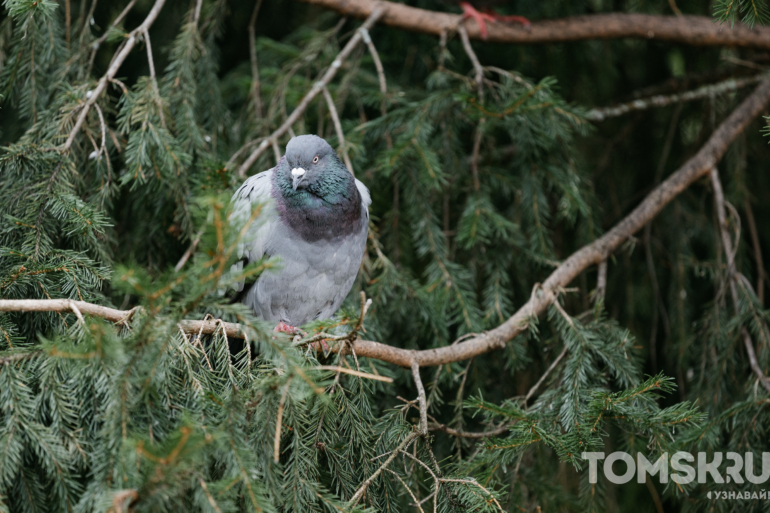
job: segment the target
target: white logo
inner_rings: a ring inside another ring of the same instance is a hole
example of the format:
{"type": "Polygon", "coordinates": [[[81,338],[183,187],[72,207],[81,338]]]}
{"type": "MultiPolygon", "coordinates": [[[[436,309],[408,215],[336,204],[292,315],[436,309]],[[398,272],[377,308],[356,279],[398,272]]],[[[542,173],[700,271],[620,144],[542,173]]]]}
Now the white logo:
{"type": "Polygon", "coordinates": [[[678,451],[669,458],[668,453],[663,453],[654,464],[639,452],[635,461],[629,453],[617,451],[605,458],[605,452],[585,452],[580,456],[589,462],[589,482],[593,484],[597,483],[597,469],[599,460],[604,460],[603,469],[605,477],[614,484],[623,484],[632,480],[636,474],[638,484],[646,481],[646,474],[658,476],[661,483],[668,483],[669,477],[676,484],[688,484],[697,478],[697,482],[702,484],[707,482],[708,475],[714,483],[743,483],[762,484],[770,480],[770,452],[762,452],[762,469],[759,475],[755,475],[754,454],[748,451],[745,455],[734,452],[726,452],[726,459],[732,463],[725,470],[725,477],[720,473],[719,467],[723,460],[723,453],[719,452],[714,453],[712,461],[707,463],[708,454],[704,452],[697,453],[697,470],[686,462],[693,463],[696,459],[691,453],[678,451]],[[613,465],[617,461],[623,461],[626,465],[626,472],[620,475],[614,472],[613,465]],[[673,472],[669,473],[669,467],[673,472]]]}

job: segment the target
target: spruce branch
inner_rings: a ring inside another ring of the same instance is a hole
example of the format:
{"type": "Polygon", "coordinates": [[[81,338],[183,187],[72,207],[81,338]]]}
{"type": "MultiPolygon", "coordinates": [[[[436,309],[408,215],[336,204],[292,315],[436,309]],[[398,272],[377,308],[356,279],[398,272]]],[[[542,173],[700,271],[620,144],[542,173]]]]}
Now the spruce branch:
{"type": "Polygon", "coordinates": [[[157,18],[166,0],[156,0],[153,6],[145,19],[139,27],[130,32],[126,40],[120,48],[113,58],[108,70],[91,93],[81,108],[80,113],[65,143],[59,150],[63,153],[68,153],[86,118],[91,108],[96,102],[101,94],[106,88],[107,84],[113,79],[122,64],[135,45],[140,35],[146,32],[152,25],[157,18]]]}
{"type": "Polygon", "coordinates": [[[356,492],[349,501],[351,508],[356,506],[370,485],[390,464],[401,452],[405,448],[413,441],[420,436],[420,432],[414,431],[408,435],[404,439],[394,450],[389,453],[388,457],[382,465],[360,485],[356,492]]]}
{"type": "MultiPolygon", "coordinates": [[[[320,79],[316,81],[297,106],[281,125],[264,140],[260,144],[238,168],[238,176],[245,177],[249,169],[273,141],[285,134],[302,115],[316,96],[327,86],[336,75],[342,64],[363,39],[361,31],[357,31],[335,58],[332,63],[320,79]]],[[[377,21],[384,12],[380,9],[373,9],[362,26],[368,31],[377,21]]]]}
{"type": "MultiPolygon", "coordinates": [[[[613,13],[576,16],[566,18],[535,21],[528,27],[498,23],[488,24],[488,38],[483,39],[477,24],[467,24],[469,38],[489,42],[519,44],[542,44],[597,39],[635,38],[701,46],[723,46],[770,49],[770,27],[750,27],[739,24],[732,26],[716,24],[711,17],[686,15],[682,16],[613,13]]],[[[365,19],[377,8],[383,9],[382,24],[410,31],[438,36],[445,32],[453,31],[462,21],[462,15],[427,10],[392,2],[376,0],[299,0],[335,11],[342,15],[365,19]]]]}

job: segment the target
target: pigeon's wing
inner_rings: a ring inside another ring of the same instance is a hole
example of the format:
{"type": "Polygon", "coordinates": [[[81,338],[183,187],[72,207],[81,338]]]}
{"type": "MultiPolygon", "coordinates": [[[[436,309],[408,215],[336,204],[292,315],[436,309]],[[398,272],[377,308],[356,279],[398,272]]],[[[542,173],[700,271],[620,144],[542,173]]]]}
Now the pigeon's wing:
{"type": "Polygon", "coordinates": [[[355,183],[358,190],[360,194],[362,201],[362,209],[366,215],[367,225],[366,229],[368,230],[368,223],[369,217],[368,208],[371,204],[371,198],[370,193],[368,189],[362,182],[355,178],[355,183]]]}
{"type": "MultiPolygon", "coordinates": [[[[262,208],[257,218],[252,221],[243,237],[237,245],[236,253],[238,260],[231,268],[231,273],[235,274],[240,272],[245,264],[257,261],[265,255],[266,243],[278,219],[271,193],[273,169],[252,176],[246,180],[234,195],[232,199],[233,207],[230,221],[232,226],[239,232],[250,222],[254,209],[261,204],[262,208]]],[[[244,283],[240,282],[235,285],[238,292],[243,291],[244,283]]]]}

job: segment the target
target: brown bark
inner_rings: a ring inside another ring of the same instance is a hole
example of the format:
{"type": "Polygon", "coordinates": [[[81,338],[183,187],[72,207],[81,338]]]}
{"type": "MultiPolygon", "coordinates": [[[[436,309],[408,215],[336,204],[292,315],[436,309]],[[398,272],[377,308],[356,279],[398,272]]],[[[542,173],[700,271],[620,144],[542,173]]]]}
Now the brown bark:
{"type": "MultiPolygon", "coordinates": [[[[714,23],[713,18],[702,16],[670,16],[616,13],[572,17],[532,22],[530,27],[492,23],[488,24],[488,42],[528,44],[557,43],[593,39],[638,38],[701,46],[732,46],[770,49],[770,27],[755,25],[753,29],[738,23],[733,27],[726,23],[714,23]]],[[[379,6],[385,10],[380,22],[386,25],[406,30],[439,36],[445,30],[454,30],[462,20],[461,15],[443,12],[436,12],[391,2],[372,0],[300,0],[307,3],[333,10],[345,16],[360,18],[366,18],[379,6]]],[[[472,20],[464,23],[470,39],[482,39],[478,26],[472,20]]]]}

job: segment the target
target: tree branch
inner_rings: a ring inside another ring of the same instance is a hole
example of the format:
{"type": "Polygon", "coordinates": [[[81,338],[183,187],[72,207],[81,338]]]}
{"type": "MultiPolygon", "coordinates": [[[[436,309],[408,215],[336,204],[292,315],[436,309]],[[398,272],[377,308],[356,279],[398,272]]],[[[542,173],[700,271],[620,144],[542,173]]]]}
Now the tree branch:
{"type": "Polygon", "coordinates": [[[411,362],[411,369],[412,373],[418,393],[418,399],[420,415],[420,422],[419,431],[422,436],[428,433],[427,423],[427,404],[425,390],[421,380],[420,373],[419,374],[420,366],[415,362],[411,362]]]}
{"type": "Polygon", "coordinates": [[[767,75],[763,74],[750,77],[736,79],[732,78],[715,84],[706,85],[691,91],[669,95],[658,95],[642,99],[637,99],[633,101],[610,107],[590,109],[584,117],[592,121],[602,121],[608,118],[620,116],[631,112],[666,106],[675,103],[680,103],[719,95],[746,87],[762,80],[767,75]]]}
{"type": "MultiPolygon", "coordinates": [[[[725,153],[730,144],[767,105],[770,100],[770,79],[765,79],[716,130],[702,148],[681,167],[657,187],[627,216],[600,238],[578,250],[558,266],[522,307],[500,326],[463,342],[440,348],[420,350],[408,350],[377,342],[359,339],[331,349],[339,352],[342,346],[349,347],[360,357],[372,358],[409,368],[415,363],[420,367],[432,366],[461,361],[504,347],[507,342],[525,330],[531,318],[542,314],[558,295],[558,291],[564,288],[586,268],[604,261],[614,250],[651,220],[669,203],[695,181],[705,176],[725,153]]],[[[62,300],[0,300],[0,311],[72,311],[72,303],[83,313],[98,316],[114,322],[125,321],[131,311],[124,311],[83,302],[62,300]]],[[[229,337],[245,338],[239,324],[222,322],[217,320],[183,320],[179,323],[185,332],[211,334],[221,327],[229,337]]]]}
{"type": "MultiPolygon", "coordinates": [[[[668,16],[637,14],[610,13],[537,21],[533,22],[530,27],[492,23],[488,24],[488,42],[527,44],[555,43],[593,39],[638,38],[702,46],[728,46],[770,49],[770,27],[757,26],[750,28],[741,24],[731,25],[714,23],[712,18],[704,16],[668,16]]],[[[343,15],[359,18],[367,18],[378,6],[384,10],[381,22],[386,25],[410,31],[440,36],[443,31],[454,31],[463,22],[462,15],[426,10],[392,2],[372,0],[299,0],[333,10],[343,15]]],[[[466,28],[471,39],[483,39],[476,23],[467,23],[466,28]]]]}
{"type": "Polygon", "coordinates": [[[378,359],[409,368],[414,360],[421,367],[439,365],[468,359],[504,346],[507,342],[525,330],[531,317],[541,315],[555,298],[559,289],[565,287],[588,266],[597,264],[604,260],[627,239],[655,217],[663,208],[695,181],[705,176],[724,154],[730,144],[756,116],[762,112],[770,100],[770,79],[765,79],[717,129],[702,148],[681,167],[657,187],[629,214],[603,236],[574,253],[555,269],[535,294],[511,317],[498,327],[472,339],[451,346],[422,350],[407,350],[372,341],[357,340],[352,344],[358,356],[378,359]]]}

